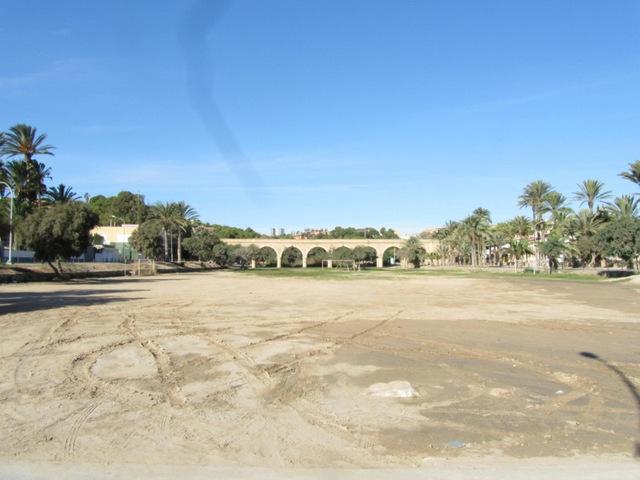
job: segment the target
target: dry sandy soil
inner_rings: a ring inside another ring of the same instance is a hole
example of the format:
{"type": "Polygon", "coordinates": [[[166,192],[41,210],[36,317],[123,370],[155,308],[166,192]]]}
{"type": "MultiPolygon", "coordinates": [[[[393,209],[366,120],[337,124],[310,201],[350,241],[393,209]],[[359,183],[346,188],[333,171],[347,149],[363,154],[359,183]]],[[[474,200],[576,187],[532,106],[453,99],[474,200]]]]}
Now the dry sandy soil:
{"type": "Polygon", "coordinates": [[[0,285],[0,475],[4,478],[198,478],[225,477],[251,478],[384,478],[401,474],[408,478],[488,478],[510,471],[509,478],[566,478],[638,478],[640,462],[632,458],[640,436],[640,283],[635,281],[591,283],[522,278],[414,276],[352,272],[341,279],[258,277],[242,272],[213,272],[149,277],[0,285]]]}

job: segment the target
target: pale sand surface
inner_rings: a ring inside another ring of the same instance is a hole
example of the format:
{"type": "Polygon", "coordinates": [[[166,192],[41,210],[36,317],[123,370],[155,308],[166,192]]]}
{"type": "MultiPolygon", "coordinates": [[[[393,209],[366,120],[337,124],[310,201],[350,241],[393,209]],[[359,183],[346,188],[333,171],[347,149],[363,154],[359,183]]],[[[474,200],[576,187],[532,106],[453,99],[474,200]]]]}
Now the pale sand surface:
{"type": "Polygon", "coordinates": [[[513,279],[382,275],[375,279],[354,273],[345,280],[252,277],[236,272],[209,273],[0,286],[0,478],[382,478],[494,478],[508,474],[508,478],[640,478],[640,463],[632,455],[640,434],[640,284],[636,282],[577,283],[520,278],[513,279]],[[583,357],[580,352],[596,353],[600,360],[583,357]]]}

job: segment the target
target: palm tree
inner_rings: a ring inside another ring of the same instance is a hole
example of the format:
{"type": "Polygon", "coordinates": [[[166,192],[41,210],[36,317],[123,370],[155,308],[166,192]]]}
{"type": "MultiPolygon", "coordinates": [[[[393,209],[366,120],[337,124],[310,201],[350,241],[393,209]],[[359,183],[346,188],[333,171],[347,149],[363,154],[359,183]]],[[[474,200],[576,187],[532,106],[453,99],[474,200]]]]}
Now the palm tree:
{"type": "Polygon", "coordinates": [[[176,223],[178,234],[177,256],[178,255],[177,261],[182,262],[181,249],[182,233],[186,233],[190,227],[191,221],[196,220],[199,216],[194,208],[182,201],[175,204],[176,214],[176,223]]]}
{"type": "Polygon", "coordinates": [[[164,238],[164,260],[166,261],[169,255],[167,235],[171,232],[172,233],[178,224],[178,219],[177,204],[172,202],[163,202],[157,201],[150,209],[150,220],[158,225],[162,229],[164,238]]]}
{"type": "Polygon", "coordinates": [[[629,172],[623,172],[618,175],[622,177],[631,181],[640,187],[640,159],[635,162],[629,164],[629,172]]]}
{"type": "Polygon", "coordinates": [[[509,235],[518,239],[528,238],[532,231],[532,223],[527,217],[523,216],[517,216],[511,220],[507,221],[507,230],[509,235]]]}
{"type": "Polygon", "coordinates": [[[595,234],[600,229],[604,222],[603,216],[599,213],[594,213],[587,209],[581,209],[576,216],[572,217],[570,226],[571,236],[575,238],[575,246],[577,251],[581,258],[581,261],[585,264],[590,263],[592,267],[598,259],[597,251],[594,247],[591,239],[595,234]]]}
{"type": "Polygon", "coordinates": [[[509,236],[503,231],[498,230],[494,230],[490,232],[489,238],[491,243],[490,243],[494,264],[497,265],[502,266],[502,259],[504,250],[504,246],[509,243],[509,236]]]}
{"type": "Polygon", "coordinates": [[[512,240],[509,246],[508,250],[510,254],[514,257],[514,272],[517,272],[518,266],[518,260],[526,255],[530,255],[535,253],[531,247],[528,240],[525,238],[521,239],[516,239],[512,240]]]}
{"type": "Polygon", "coordinates": [[[615,198],[613,202],[609,203],[607,210],[612,217],[636,217],[640,216],[640,199],[637,199],[630,195],[623,195],[623,196],[615,198]]]}
{"type": "Polygon", "coordinates": [[[434,238],[436,238],[443,247],[441,253],[445,264],[449,265],[454,263],[456,255],[458,254],[460,224],[455,221],[447,221],[445,226],[437,230],[434,234],[434,238]]]}
{"type": "Polygon", "coordinates": [[[413,264],[414,268],[419,268],[420,264],[422,260],[422,256],[425,254],[425,250],[421,242],[418,237],[412,236],[404,242],[404,244],[400,251],[400,256],[409,263],[413,264]]]}
{"type": "Polygon", "coordinates": [[[532,217],[535,224],[538,220],[545,201],[549,193],[553,191],[553,187],[548,183],[541,180],[536,180],[527,185],[523,190],[523,194],[519,196],[519,201],[518,205],[522,208],[527,207],[531,207],[532,211],[532,217]]]}
{"type": "Polygon", "coordinates": [[[473,213],[462,221],[461,225],[469,241],[471,248],[471,260],[472,266],[476,266],[485,262],[484,254],[485,248],[485,240],[489,233],[491,224],[490,213],[487,209],[477,208],[473,213]]]}
{"type": "Polygon", "coordinates": [[[559,192],[551,191],[546,195],[542,209],[542,212],[546,213],[550,213],[551,219],[551,230],[562,229],[568,218],[569,214],[573,212],[571,208],[567,206],[567,198],[559,192]]]}
{"type": "Polygon", "coordinates": [[[56,187],[52,187],[47,190],[43,197],[45,199],[52,203],[57,203],[62,204],[67,203],[78,200],[80,197],[73,192],[71,187],[67,187],[63,184],[61,184],[56,187]]]}
{"type": "Polygon", "coordinates": [[[5,140],[0,152],[10,158],[16,156],[23,155],[25,161],[28,162],[32,161],[34,155],[54,155],[51,151],[54,147],[50,145],[43,144],[46,138],[46,133],[37,137],[37,128],[23,124],[19,124],[10,128],[5,135],[5,140]]]}
{"type": "Polygon", "coordinates": [[[23,161],[13,160],[7,162],[5,170],[5,176],[6,180],[11,186],[14,192],[15,198],[15,206],[18,210],[18,215],[21,216],[32,211],[34,206],[42,194],[46,192],[45,178],[50,178],[50,169],[40,162],[32,161],[31,165],[23,161]]]}
{"type": "Polygon", "coordinates": [[[580,191],[574,192],[574,199],[581,201],[580,205],[587,203],[589,211],[593,213],[595,204],[596,202],[605,200],[611,197],[611,190],[604,191],[604,183],[597,180],[585,180],[577,185],[580,191]]]}
{"type": "Polygon", "coordinates": [[[21,187],[23,197],[33,206],[39,201],[40,197],[46,190],[44,183],[44,179],[49,177],[50,170],[45,165],[34,158],[35,155],[53,155],[51,150],[55,147],[44,143],[46,139],[46,134],[37,135],[37,128],[23,124],[19,124],[12,127],[4,134],[4,142],[0,149],[0,154],[10,158],[22,156],[23,158],[21,163],[24,163],[24,183],[21,187]]]}
{"type": "MultiPolygon", "coordinates": [[[[545,201],[547,197],[553,190],[552,186],[548,183],[541,180],[537,180],[527,185],[524,189],[523,194],[519,196],[519,201],[518,205],[522,208],[527,207],[531,207],[532,211],[533,228],[534,230],[536,245],[538,241],[542,240],[542,228],[543,224],[542,213],[545,201]]],[[[540,260],[538,251],[536,248],[536,262],[540,260]]]]}

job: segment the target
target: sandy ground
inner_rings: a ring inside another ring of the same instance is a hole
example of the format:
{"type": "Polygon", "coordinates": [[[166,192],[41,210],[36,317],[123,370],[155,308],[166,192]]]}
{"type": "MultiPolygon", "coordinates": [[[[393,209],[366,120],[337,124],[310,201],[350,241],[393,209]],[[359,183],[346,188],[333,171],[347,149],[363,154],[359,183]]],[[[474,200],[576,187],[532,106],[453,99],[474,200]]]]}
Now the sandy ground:
{"type": "Polygon", "coordinates": [[[344,280],[253,277],[240,272],[207,273],[30,284],[0,285],[0,477],[5,478],[282,478],[388,478],[401,471],[404,478],[494,478],[508,470],[511,478],[562,478],[639,478],[640,462],[632,457],[640,439],[640,282],[585,283],[518,278],[513,279],[383,275],[376,279],[353,272],[344,280]]]}

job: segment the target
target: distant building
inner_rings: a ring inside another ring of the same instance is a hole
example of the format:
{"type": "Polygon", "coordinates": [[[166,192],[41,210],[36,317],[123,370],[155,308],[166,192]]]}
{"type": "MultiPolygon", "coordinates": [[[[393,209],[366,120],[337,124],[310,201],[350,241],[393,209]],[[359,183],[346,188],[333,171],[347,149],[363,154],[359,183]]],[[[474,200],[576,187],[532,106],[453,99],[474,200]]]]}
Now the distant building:
{"type": "Polygon", "coordinates": [[[90,233],[92,236],[98,234],[103,238],[103,244],[106,246],[113,246],[117,252],[107,249],[103,250],[96,255],[96,261],[119,261],[123,258],[131,259],[137,256],[129,244],[129,239],[132,233],[138,228],[138,224],[123,224],[119,226],[100,226],[92,229],[90,233]],[[119,258],[114,258],[116,253],[119,258]]]}

